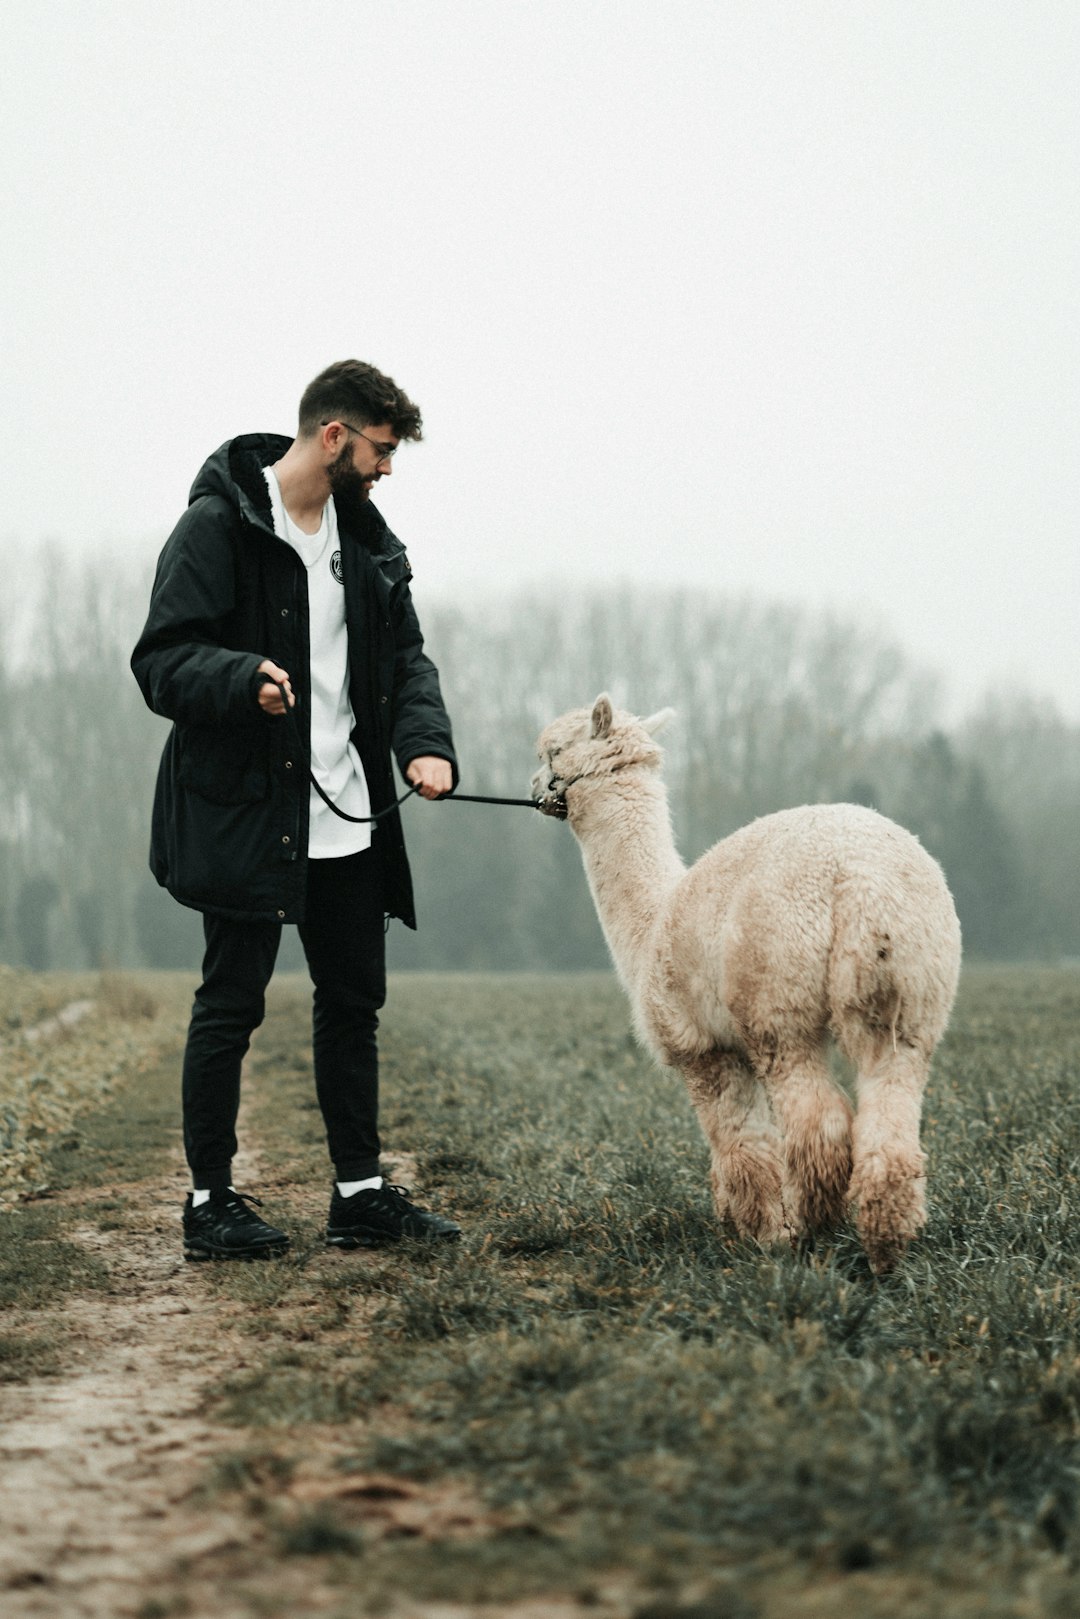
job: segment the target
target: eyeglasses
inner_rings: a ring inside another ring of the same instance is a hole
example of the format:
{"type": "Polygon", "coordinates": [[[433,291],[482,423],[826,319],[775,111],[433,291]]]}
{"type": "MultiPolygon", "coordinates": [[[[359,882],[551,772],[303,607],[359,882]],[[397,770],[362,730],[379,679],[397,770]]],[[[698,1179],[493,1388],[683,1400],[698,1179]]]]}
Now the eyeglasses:
{"type": "MultiPolygon", "coordinates": [[[[373,440],[361,430],[356,428],[347,422],[342,421],[341,425],[351,432],[364,439],[378,452],[378,458],[379,462],[392,460],[396,453],[399,446],[388,446],[373,440]]],[[[329,425],[325,421],[322,425],[329,425]]]]}

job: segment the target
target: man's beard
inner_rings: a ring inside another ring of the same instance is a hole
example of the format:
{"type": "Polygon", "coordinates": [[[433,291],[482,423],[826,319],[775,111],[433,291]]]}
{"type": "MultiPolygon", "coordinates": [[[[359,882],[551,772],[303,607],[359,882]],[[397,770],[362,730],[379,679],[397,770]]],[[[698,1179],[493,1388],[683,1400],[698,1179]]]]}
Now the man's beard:
{"type": "Polygon", "coordinates": [[[331,493],[334,497],[340,519],[357,518],[367,503],[369,492],[366,478],[352,465],[352,445],[347,443],[334,461],[328,463],[327,472],[331,493]]]}

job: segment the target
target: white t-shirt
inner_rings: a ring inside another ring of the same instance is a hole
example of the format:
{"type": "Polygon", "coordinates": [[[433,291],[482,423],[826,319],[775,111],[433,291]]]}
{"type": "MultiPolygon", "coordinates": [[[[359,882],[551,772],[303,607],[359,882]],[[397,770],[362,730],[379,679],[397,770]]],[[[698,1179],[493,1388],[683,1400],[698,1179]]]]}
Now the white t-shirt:
{"type": "MultiPolygon", "coordinates": [[[[290,519],[272,466],[263,469],[269,491],[276,535],[291,545],[306,567],[308,592],[311,700],[311,769],[316,779],[341,810],[353,816],[369,816],[371,812],[368,788],[361,759],[349,740],[355,721],[348,693],[349,657],[343,580],[334,501],[328,499],[317,534],[308,535],[290,519]]],[[[354,825],[335,816],[312,787],[310,795],[308,854],[311,858],[338,858],[370,847],[371,825],[354,825]]]]}

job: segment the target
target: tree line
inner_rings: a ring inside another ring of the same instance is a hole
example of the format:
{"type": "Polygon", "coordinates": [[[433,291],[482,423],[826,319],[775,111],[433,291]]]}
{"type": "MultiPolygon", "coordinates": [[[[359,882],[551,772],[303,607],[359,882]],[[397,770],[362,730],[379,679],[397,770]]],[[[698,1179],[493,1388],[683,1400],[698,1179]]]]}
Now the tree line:
{"type": "MultiPolygon", "coordinates": [[[[678,844],[687,860],[756,815],[799,803],[839,799],[871,805],[911,828],[943,865],[960,910],[967,956],[1003,959],[1080,955],[1080,732],[1051,705],[1019,693],[987,698],[951,730],[942,725],[937,687],[876,624],[760,599],[594,585],[528,590],[487,603],[419,602],[429,648],[440,668],[462,763],[462,791],[508,796],[526,793],[537,732],[554,716],[608,689],[616,703],[644,713],[670,703],[678,719],[663,738],[678,844]]],[[[197,968],[202,922],[158,889],[145,864],[154,776],[167,725],[147,711],[127,665],[148,601],[150,578],[101,558],[77,566],[55,552],[0,633],[0,705],[0,960],[36,968],[110,965],[197,968]]],[[[421,931],[391,930],[390,963],[400,968],[573,969],[603,966],[607,958],[570,829],[522,809],[410,802],[403,809],[419,902],[421,931]]],[[[303,964],[293,929],[285,929],[280,965],[303,964]]]]}

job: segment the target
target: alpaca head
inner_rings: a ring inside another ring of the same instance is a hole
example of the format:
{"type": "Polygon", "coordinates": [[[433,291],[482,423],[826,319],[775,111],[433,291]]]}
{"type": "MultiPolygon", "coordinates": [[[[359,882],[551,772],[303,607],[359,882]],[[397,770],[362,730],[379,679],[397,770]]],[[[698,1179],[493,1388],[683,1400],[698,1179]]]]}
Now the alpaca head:
{"type": "Polygon", "coordinates": [[[663,754],[653,738],[674,715],[670,707],[644,719],[614,708],[607,693],[599,695],[592,707],[570,711],[547,726],[538,739],[537,749],[541,764],[532,779],[533,795],[559,801],[570,787],[586,779],[596,782],[635,765],[656,770],[663,754]]]}

